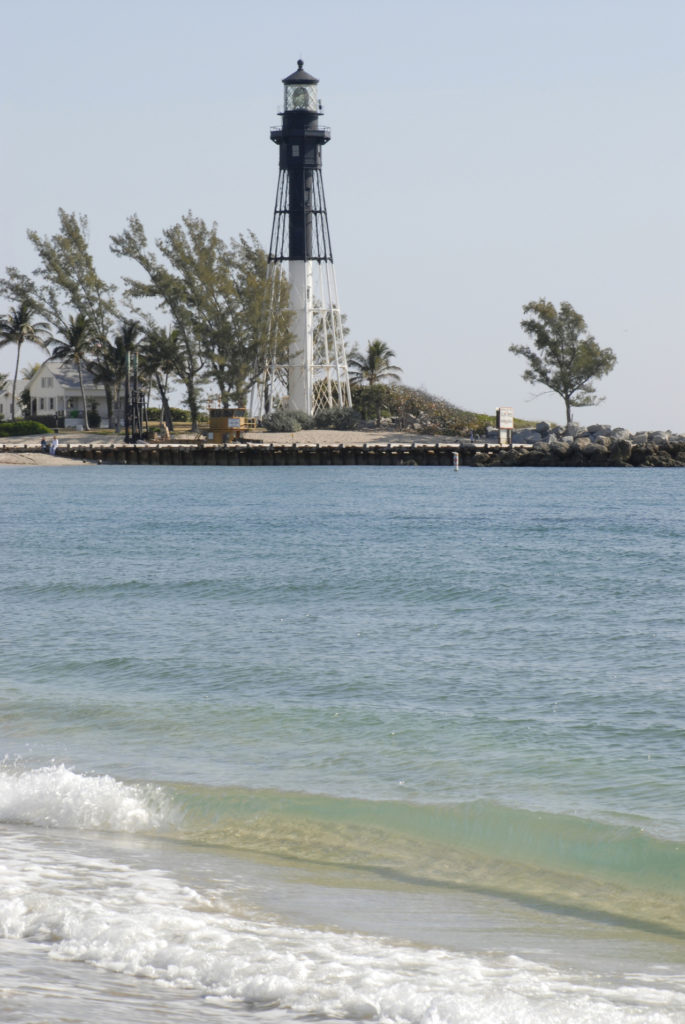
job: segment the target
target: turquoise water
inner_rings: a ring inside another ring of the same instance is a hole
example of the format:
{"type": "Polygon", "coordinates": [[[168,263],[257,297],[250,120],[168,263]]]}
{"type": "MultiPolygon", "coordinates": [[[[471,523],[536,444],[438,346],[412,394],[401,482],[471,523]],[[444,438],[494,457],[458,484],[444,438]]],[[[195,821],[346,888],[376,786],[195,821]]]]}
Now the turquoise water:
{"type": "Polygon", "coordinates": [[[676,470],[567,469],[271,468],[3,467],[1,471],[2,575],[0,838],[0,928],[9,965],[0,975],[7,1021],[53,1019],[58,1002],[68,1020],[187,1021],[220,1017],[441,1022],[685,1021],[685,699],[683,695],[683,472],[676,470]]]}

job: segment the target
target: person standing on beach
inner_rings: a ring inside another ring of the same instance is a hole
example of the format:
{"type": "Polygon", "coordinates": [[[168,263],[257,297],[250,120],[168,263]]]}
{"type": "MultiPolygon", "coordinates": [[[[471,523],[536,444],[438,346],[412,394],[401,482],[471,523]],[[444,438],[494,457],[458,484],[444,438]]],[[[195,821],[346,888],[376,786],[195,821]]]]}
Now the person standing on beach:
{"type": "Polygon", "coordinates": [[[54,456],[57,454],[57,450],[59,445],[59,441],[56,432],[51,441],[50,446],[50,454],[54,456]]]}

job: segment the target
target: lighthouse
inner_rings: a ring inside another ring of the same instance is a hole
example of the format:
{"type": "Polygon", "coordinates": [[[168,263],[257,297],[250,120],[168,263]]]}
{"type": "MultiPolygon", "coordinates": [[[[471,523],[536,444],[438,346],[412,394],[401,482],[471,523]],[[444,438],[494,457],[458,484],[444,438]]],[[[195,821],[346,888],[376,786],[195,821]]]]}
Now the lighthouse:
{"type": "Polygon", "coordinates": [[[299,59],[297,70],[282,80],[284,88],[281,125],[270,130],[270,139],[279,146],[279,173],[268,260],[271,267],[279,267],[287,278],[289,286],[292,340],[289,347],[287,365],[273,365],[267,391],[270,407],[278,399],[287,409],[313,415],[324,409],[352,405],[341,315],[338,300],[322,174],[322,146],[330,140],[330,130],[319,125],[321,106],[318,96],[318,80],[304,70],[303,61],[299,59]]]}

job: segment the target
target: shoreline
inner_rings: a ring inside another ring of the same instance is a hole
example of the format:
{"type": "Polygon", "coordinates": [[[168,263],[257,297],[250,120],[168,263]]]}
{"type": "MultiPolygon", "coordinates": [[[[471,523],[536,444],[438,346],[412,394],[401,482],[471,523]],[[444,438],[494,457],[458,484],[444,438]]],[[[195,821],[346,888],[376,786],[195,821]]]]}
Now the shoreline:
{"type": "Polygon", "coordinates": [[[632,435],[621,429],[609,433],[554,437],[544,440],[517,441],[503,446],[492,437],[476,441],[388,429],[367,429],[353,431],[331,430],[305,430],[293,433],[247,432],[240,442],[215,444],[195,435],[177,435],[169,442],[126,443],[122,436],[78,432],[60,433],[60,453],[54,456],[41,450],[40,441],[35,435],[0,439],[0,465],[47,466],[116,464],[121,465],[223,465],[227,466],[298,465],[387,465],[452,466],[457,459],[460,466],[494,466],[577,467],[608,466],[685,467],[685,436],[659,433],[632,435]]]}

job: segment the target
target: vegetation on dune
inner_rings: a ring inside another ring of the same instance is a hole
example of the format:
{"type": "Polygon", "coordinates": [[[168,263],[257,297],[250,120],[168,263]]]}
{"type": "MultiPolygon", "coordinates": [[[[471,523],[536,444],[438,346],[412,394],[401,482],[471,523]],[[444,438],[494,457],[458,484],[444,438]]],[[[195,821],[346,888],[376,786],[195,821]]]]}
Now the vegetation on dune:
{"type": "Polygon", "coordinates": [[[353,403],[365,419],[376,417],[377,423],[388,418],[393,420],[398,428],[419,428],[421,433],[440,435],[456,435],[468,433],[472,430],[476,433],[483,432],[494,419],[489,416],[464,410],[445,399],[431,394],[425,390],[401,384],[376,384],[365,387],[354,387],[352,393],[353,403]],[[375,411],[380,409],[380,417],[375,411]]]}

